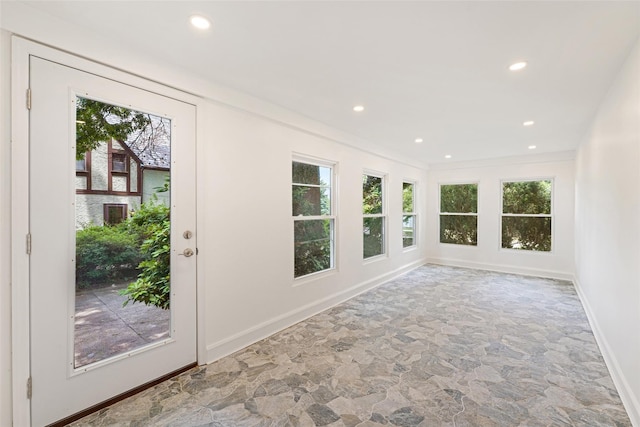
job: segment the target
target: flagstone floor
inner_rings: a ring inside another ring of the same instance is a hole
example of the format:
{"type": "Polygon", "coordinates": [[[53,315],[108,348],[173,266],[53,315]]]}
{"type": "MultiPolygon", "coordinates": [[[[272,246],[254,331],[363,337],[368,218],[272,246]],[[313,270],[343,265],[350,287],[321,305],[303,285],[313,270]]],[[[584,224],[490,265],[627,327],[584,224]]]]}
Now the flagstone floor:
{"type": "Polygon", "coordinates": [[[199,367],[76,422],[74,426],[204,426],[219,427],[316,426],[347,427],[406,426],[632,426],[610,377],[574,289],[568,282],[441,266],[426,265],[384,285],[300,323],[210,365],[199,367]]]}

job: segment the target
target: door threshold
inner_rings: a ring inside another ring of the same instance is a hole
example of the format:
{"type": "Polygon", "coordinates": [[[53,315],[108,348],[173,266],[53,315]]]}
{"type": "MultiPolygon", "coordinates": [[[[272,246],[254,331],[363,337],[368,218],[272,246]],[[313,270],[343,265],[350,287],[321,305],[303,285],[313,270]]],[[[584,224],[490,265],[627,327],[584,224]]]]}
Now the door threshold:
{"type": "Polygon", "coordinates": [[[88,408],[77,413],[69,416],[63,419],[48,425],[47,427],[63,427],[69,424],[121,401],[179,375],[199,365],[195,362],[186,366],[162,376],[156,379],[134,388],[88,408]]]}

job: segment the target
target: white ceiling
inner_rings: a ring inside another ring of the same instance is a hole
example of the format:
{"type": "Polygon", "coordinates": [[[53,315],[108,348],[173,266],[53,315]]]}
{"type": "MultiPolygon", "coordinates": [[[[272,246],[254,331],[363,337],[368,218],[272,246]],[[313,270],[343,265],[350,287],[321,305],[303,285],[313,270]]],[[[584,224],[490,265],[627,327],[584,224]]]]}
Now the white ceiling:
{"type": "Polygon", "coordinates": [[[640,33],[640,3],[603,1],[536,2],[328,1],[233,1],[225,2],[121,1],[27,1],[23,2],[117,42],[144,55],[155,57],[209,80],[264,99],[371,142],[373,151],[379,149],[426,164],[573,150],[579,145],[599,104],[640,33]],[[188,25],[189,16],[197,11],[213,20],[211,31],[200,33],[188,25]],[[519,72],[508,71],[508,65],[519,60],[527,60],[530,66],[519,72]],[[365,112],[355,113],[351,108],[357,104],[365,105],[365,112]],[[524,120],[535,120],[535,126],[522,127],[524,120]],[[413,142],[418,136],[425,140],[421,145],[413,142]],[[535,152],[526,148],[536,144],[535,152]]]}

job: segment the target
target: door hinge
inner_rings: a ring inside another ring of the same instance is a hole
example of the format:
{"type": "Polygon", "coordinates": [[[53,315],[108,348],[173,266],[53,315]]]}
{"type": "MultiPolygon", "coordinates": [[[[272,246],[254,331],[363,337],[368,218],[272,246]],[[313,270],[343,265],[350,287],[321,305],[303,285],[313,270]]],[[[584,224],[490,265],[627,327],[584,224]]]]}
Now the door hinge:
{"type": "Polygon", "coordinates": [[[32,398],[32,377],[29,377],[27,380],[27,398],[30,399],[32,398]]]}
{"type": "Polygon", "coordinates": [[[26,253],[30,255],[31,253],[32,242],[32,238],[30,233],[29,232],[26,236],[26,253]]]}
{"type": "Polygon", "coordinates": [[[31,109],[32,101],[32,93],[30,88],[28,88],[26,94],[26,106],[29,111],[31,109]]]}

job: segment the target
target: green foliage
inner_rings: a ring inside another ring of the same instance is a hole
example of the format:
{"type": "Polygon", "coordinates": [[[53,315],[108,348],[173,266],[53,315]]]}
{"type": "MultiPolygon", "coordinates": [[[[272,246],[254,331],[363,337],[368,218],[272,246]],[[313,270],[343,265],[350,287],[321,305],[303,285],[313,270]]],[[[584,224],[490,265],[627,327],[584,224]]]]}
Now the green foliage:
{"type": "Polygon", "coordinates": [[[363,258],[367,258],[383,254],[384,252],[384,217],[369,217],[367,218],[363,218],[363,258]]]}
{"type": "Polygon", "coordinates": [[[478,184],[458,184],[456,185],[440,185],[440,213],[477,213],[477,204],[478,184]]]}
{"type": "Polygon", "coordinates": [[[403,193],[402,191],[403,199],[403,213],[412,213],[415,211],[414,198],[414,184],[405,182],[403,182],[403,193]]]}
{"type": "Polygon", "coordinates": [[[541,181],[503,182],[503,213],[516,214],[551,214],[551,180],[544,180],[541,181]]]}
{"type": "Polygon", "coordinates": [[[137,233],[132,233],[125,223],[112,226],[92,226],[76,232],[76,282],[78,287],[85,288],[95,284],[104,283],[111,281],[119,281],[134,278],[137,272],[136,266],[144,259],[138,250],[141,239],[137,233]]]}
{"type": "Polygon", "coordinates": [[[325,181],[322,177],[323,172],[326,175],[326,181],[330,181],[331,168],[297,162],[292,162],[292,179],[293,183],[292,190],[292,210],[293,216],[310,216],[331,215],[331,193],[330,189],[331,183],[325,181]]]}
{"type": "Polygon", "coordinates": [[[295,239],[294,254],[294,277],[298,277],[327,269],[331,267],[331,251],[332,239],[331,220],[328,219],[324,220],[313,220],[295,221],[294,226],[294,235],[295,239]]]}
{"type": "Polygon", "coordinates": [[[551,218],[547,217],[502,217],[502,248],[538,251],[551,251],[551,218]]]}
{"type": "Polygon", "coordinates": [[[131,134],[145,130],[151,123],[150,115],[128,109],[81,97],[77,97],[76,114],[76,159],[82,159],[85,153],[94,149],[102,143],[112,138],[123,141],[127,140],[131,134]]]}
{"type": "Polygon", "coordinates": [[[440,215],[440,242],[444,243],[477,246],[477,216],[463,215],[440,215]]]}
{"type": "Polygon", "coordinates": [[[363,177],[363,214],[381,214],[383,209],[382,190],[382,178],[365,174],[363,177]]]}
{"type": "Polygon", "coordinates": [[[320,185],[321,183],[320,171],[321,167],[317,165],[293,161],[292,164],[292,179],[293,183],[300,184],[320,185]]]}
{"type": "Polygon", "coordinates": [[[162,204],[158,204],[153,200],[142,204],[141,208],[133,214],[127,221],[129,227],[136,230],[144,239],[139,249],[145,258],[138,266],[140,272],[136,281],[119,293],[128,297],[124,303],[125,307],[129,302],[138,302],[166,309],[170,309],[170,208],[162,204]]]}

